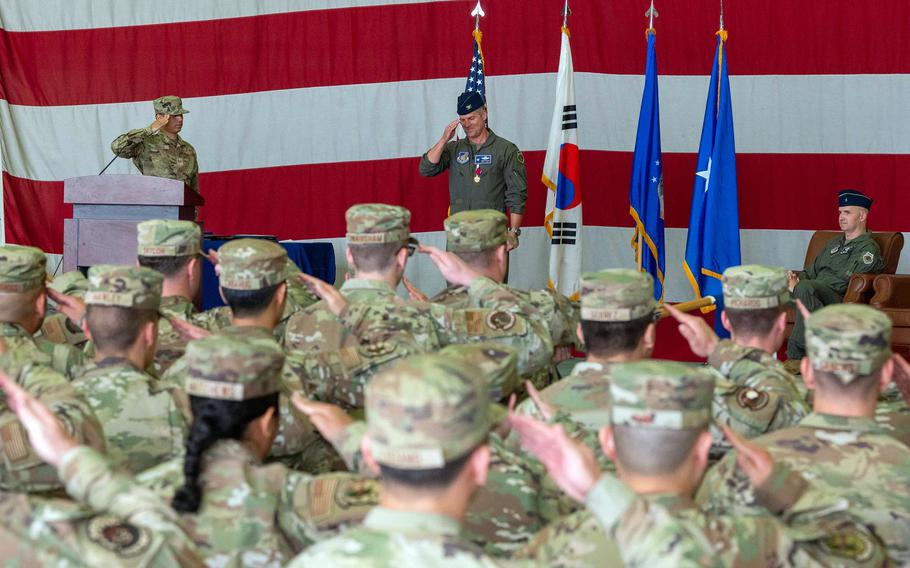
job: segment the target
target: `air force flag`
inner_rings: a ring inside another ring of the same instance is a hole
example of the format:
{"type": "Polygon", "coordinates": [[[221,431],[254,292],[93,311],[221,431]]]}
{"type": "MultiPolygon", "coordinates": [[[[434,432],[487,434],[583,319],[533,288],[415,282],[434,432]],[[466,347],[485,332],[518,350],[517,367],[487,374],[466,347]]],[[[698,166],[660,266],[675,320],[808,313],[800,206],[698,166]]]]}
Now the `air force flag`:
{"type": "Polygon", "coordinates": [[[549,276],[548,286],[573,299],[579,298],[579,282],[581,271],[582,207],[579,154],[577,139],[577,119],[574,84],[574,75],[568,27],[563,27],[557,82],[556,99],[542,177],[542,182],[548,187],[545,224],[550,241],[549,276]]]}

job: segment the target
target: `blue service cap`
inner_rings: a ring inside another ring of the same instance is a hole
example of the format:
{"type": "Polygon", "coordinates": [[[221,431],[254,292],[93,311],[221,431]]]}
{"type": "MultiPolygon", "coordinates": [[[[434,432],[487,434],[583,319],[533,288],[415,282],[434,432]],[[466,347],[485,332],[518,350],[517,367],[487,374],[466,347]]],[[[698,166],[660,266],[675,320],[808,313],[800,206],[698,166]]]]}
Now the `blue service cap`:
{"type": "Polygon", "coordinates": [[[838,207],[851,206],[856,206],[863,207],[870,210],[873,200],[858,190],[852,189],[845,189],[838,192],[838,207]]]}
{"type": "Polygon", "coordinates": [[[458,96],[457,113],[459,116],[463,116],[475,111],[484,106],[485,102],[484,96],[480,92],[474,91],[467,91],[458,96]]]}

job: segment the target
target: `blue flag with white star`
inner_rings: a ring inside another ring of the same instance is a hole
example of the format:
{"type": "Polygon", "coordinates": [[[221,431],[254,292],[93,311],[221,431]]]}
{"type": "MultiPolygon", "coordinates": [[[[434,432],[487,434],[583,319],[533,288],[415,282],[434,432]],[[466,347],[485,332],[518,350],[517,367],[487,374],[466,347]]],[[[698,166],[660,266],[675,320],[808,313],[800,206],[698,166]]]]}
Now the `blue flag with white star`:
{"type": "Polygon", "coordinates": [[[697,163],[687,239],[684,269],[697,297],[714,296],[716,300],[715,330],[722,338],[729,335],[721,324],[720,312],[723,308],[721,274],[729,267],[741,264],[736,166],[732,104],[725,52],[726,31],[721,30],[718,34],[717,46],[710,83],[697,163]]]}
{"type": "Polygon", "coordinates": [[[475,30],[472,34],[474,39],[473,46],[473,55],[466,83],[465,92],[478,91],[486,100],[485,80],[483,54],[481,45],[482,37],[480,30],[475,30]]]}
{"type": "Polygon", "coordinates": [[[637,255],[641,255],[641,270],[651,274],[655,284],[654,294],[657,301],[662,301],[665,265],[664,222],[664,203],[657,67],[655,48],[655,33],[648,33],[647,60],[643,96],[640,110],[630,186],[630,214],[636,223],[631,244],[637,255]],[[639,251],[639,235],[642,245],[639,251]]]}

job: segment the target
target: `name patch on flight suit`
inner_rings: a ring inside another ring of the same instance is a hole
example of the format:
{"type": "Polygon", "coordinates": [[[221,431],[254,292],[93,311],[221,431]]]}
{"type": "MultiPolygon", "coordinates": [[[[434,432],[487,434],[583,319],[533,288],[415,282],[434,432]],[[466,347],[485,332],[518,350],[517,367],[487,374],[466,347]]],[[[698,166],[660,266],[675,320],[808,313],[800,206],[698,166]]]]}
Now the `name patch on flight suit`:
{"type": "Polygon", "coordinates": [[[479,154],[475,156],[475,164],[480,165],[492,165],[492,155],[481,155],[479,154]]]}

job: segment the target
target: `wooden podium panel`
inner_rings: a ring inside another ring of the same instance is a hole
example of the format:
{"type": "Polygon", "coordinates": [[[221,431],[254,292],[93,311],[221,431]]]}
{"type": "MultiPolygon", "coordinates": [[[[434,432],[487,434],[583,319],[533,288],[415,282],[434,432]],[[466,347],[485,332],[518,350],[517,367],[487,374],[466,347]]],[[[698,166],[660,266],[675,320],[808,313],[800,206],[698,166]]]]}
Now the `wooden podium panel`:
{"type": "Polygon", "coordinates": [[[100,264],[134,264],[136,257],[136,225],[145,219],[195,219],[195,208],[205,203],[204,199],[180,181],[150,176],[128,175],[102,175],[67,179],[64,183],[64,202],[73,204],[73,218],[64,220],[64,253],[63,266],[65,271],[100,264]]]}

